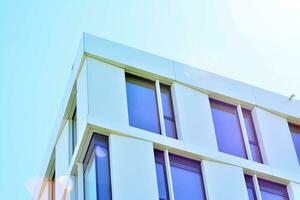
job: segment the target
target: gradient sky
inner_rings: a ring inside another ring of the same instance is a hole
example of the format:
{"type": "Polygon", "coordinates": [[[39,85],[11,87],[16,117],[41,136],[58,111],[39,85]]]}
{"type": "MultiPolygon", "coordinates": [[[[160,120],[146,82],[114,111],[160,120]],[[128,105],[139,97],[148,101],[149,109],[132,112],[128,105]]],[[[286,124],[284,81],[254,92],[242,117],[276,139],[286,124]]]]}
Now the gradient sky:
{"type": "Polygon", "coordinates": [[[112,0],[107,1],[95,0],[58,0],[44,1],[32,0],[22,1],[0,0],[0,61],[0,158],[1,162],[0,173],[0,199],[30,199],[30,184],[39,173],[44,155],[47,150],[48,142],[71,69],[73,61],[82,33],[86,32],[175,60],[182,62],[222,75],[286,95],[294,93],[300,98],[300,4],[298,0],[254,0],[250,1],[232,0],[225,1],[215,0],[190,0],[186,1],[160,0],[143,1],[139,0],[120,1],[112,0]]]}

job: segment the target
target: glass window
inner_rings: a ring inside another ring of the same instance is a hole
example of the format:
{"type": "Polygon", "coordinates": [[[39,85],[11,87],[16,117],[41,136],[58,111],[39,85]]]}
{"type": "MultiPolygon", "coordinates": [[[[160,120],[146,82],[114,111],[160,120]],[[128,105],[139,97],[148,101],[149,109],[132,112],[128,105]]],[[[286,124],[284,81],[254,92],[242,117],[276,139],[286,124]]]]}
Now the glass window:
{"type": "Polygon", "coordinates": [[[153,132],[160,133],[160,128],[159,119],[158,108],[155,89],[155,82],[133,76],[126,75],[126,84],[127,100],[129,116],[129,124],[132,126],[153,132]]]}
{"type": "Polygon", "coordinates": [[[172,154],[171,153],[169,157],[170,159],[170,163],[172,180],[174,195],[174,199],[177,200],[204,200],[205,198],[205,193],[202,176],[200,168],[200,162],[180,157],[172,154]]]}
{"type": "Polygon", "coordinates": [[[260,189],[262,200],[289,200],[287,190],[285,185],[280,184],[276,183],[261,179],[258,179],[260,189]]]}
{"type": "Polygon", "coordinates": [[[165,166],[164,153],[161,151],[155,150],[155,160],[156,170],[157,180],[159,195],[159,200],[169,200],[169,196],[167,184],[166,171],[165,166]]]}
{"type": "Polygon", "coordinates": [[[92,154],[88,163],[85,170],[84,176],[84,180],[85,198],[91,200],[97,200],[97,196],[96,177],[96,170],[95,163],[94,154],[92,154]]]}
{"type": "Polygon", "coordinates": [[[245,175],[245,180],[247,188],[249,199],[250,200],[257,200],[255,192],[255,190],[252,177],[253,176],[245,175]]]}
{"type": "Polygon", "coordinates": [[[84,174],[85,180],[85,195],[86,199],[92,199],[111,200],[111,188],[110,175],[109,158],[108,145],[108,141],[107,137],[102,135],[94,134],[88,152],[84,161],[84,166],[85,170],[84,174]]]}
{"type": "Polygon", "coordinates": [[[72,152],[73,154],[77,143],[77,126],[76,128],[77,124],[77,117],[76,108],[75,108],[72,118],[72,152]]]}
{"type": "Polygon", "coordinates": [[[217,139],[218,147],[220,151],[226,153],[240,157],[247,158],[243,139],[239,120],[236,106],[225,103],[212,99],[210,99],[210,103],[211,107],[213,120],[217,139]]]}
{"type": "Polygon", "coordinates": [[[299,164],[300,164],[300,126],[293,124],[289,124],[290,129],[294,145],[297,155],[299,164]]]}
{"type": "Polygon", "coordinates": [[[262,158],[260,150],[254,125],[251,113],[251,110],[243,109],[242,110],[243,116],[245,124],[247,134],[250,147],[251,153],[253,160],[257,162],[262,163],[262,158]]]}
{"type": "Polygon", "coordinates": [[[176,128],[175,121],[174,113],[173,109],[171,93],[170,87],[166,85],[160,84],[161,96],[163,112],[165,127],[166,134],[168,137],[177,138],[176,128]]]}

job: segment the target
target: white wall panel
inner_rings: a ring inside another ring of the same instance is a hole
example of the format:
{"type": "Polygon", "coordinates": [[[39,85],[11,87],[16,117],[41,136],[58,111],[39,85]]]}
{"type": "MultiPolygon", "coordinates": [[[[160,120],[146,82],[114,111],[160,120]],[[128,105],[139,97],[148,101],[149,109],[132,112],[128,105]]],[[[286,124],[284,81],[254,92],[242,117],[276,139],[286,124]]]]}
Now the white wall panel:
{"type": "Polygon", "coordinates": [[[285,171],[291,174],[299,174],[300,170],[290,131],[288,125],[287,120],[272,113],[266,111],[259,108],[254,108],[253,113],[253,117],[257,131],[257,134],[262,153],[263,158],[265,163],[279,170],[285,171]]]}
{"type": "Polygon", "coordinates": [[[207,95],[178,83],[174,83],[172,86],[172,93],[174,101],[174,108],[176,115],[176,119],[178,131],[181,138],[184,142],[202,147],[211,150],[218,151],[217,143],[214,128],[208,96],[207,95]]]}
{"type": "Polygon", "coordinates": [[[114,135],[110,135],[109,139],[110,141],[110,154],[111,170],[112,184],[113,200],[124,200],[128,199],[133,200],[158,200],[158,192],[156,180],[156,176],[154,156],[152,143],[146,141],[114,135]]]}
{"type": "Polygon", "coordinates": [[[242,168],[234,166],[213,162],[204,160],[202,163],[202,167],[203,171],[204,181],[207,197],[207,199],[212,200],[240,200],[248,200],[248,196],[247,192],[246,185],[244,178],[244,174],[242,168]]]}
{"type": "Polygon", "coordinates": [[[89,115],[101,119],[101,121],[108,125],[119,126],[121,125],[128,126],[128,117],[126,96],[125,73],[123,69],[101,62],[91,58],[86,59],[88,74],[88,101],[89,115]]]}

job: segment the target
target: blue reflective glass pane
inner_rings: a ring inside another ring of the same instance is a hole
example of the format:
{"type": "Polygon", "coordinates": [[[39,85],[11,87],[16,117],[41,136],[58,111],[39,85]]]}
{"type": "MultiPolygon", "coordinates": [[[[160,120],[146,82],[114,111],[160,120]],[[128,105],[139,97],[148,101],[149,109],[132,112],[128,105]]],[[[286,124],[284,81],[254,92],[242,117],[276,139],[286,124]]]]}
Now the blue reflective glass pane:
{"type": "Polygon", "coordinates": [[[248,193],[249,199],[250,200],[257,200],[254,187],[253,181],[251,176],[247,175],[245,175],[245,179],[248,193]]]}
{"type": "Polygon", "coordinates": [[[165,119],[165,125],[166,135],[169,137],[177,139],[175,138],[177,138],[176,129],[175,122],[172,120],[165,119]]]}
{"type": "Polygon", "coordinates": [[[287,190],[285,185],[280,184],[271,182],[266,180],[260,179],[258,179],[262,200],[289,200],[287,190]]]}
{"type": "Polygon", "coordinates": [[[218,147],[220,151],[226,153],[240,157],[247,158],[246,154],[240,126],[236,107],[216,100],[210,99],[210,102],[215,130],[217,138],[218,147]]]}
{"type": "Polygon", "coordinates": [[[163,111],[164,118],[165,122],[165,126],[166,134],[168,137],[177,138],[176,128],[174,115],[172,102],[171,95],[170,87],[162,84],[160,86],[161,91],[161,95],[163,111]]]}
{"type": "Polygon", "coordinates": [[[129,124],[132,126],[153,132],[160,133],[160,129],[157,104],[155,89],[155,83],[144,79],[127,76],[126,79],[127,102],[128,106],[129,118],[129,124]]]}
{"type": "Polygon", "coordinates": [[[257,162],[262,163],[262,158],[258,143],[257,137],[253,121],[251,113],[251,111],[246,109],[242,109],[245,125],[249,142],[250,144],[251,151],[253,160],[257,162]]]}
{"type": "Polygon", "coordinates": [[[260,150],[258,146],[259,145],[254,144],[250,144],[250,147],[253,160],[257,162],[262,163],[262,159],[260,150]]]}
{"type": "Polygon", "coordinates": [[[202,175],[200,172],[200,163],[189,159],[185,159],[177,156],[171,155],[170,156],[171,173],[174,195],[174,199],[177,200],[203,200],[205,199],[205,195],[204,188],[202,180],[202,175]]]}
{"type": "Polygon", "coordinates": [[[289,125],[291,132],[294,145],[297,155],[299,164],[300,164],[300,126],[295,125],[293,124],[289,124],[289,125]]]}
{"type": "Polygon", "coordinates": [[[95,146],[96,166],[97,170],[97,187],[98,199],[105,200],[110,200],[111,198],[110,174],[109,163],[109,159],[108,148],[100,145],[96,145],[98,146],[95,146]]]}
{"type": "Polygon", "coordinates": [[[160,84],[161,95],[163,110],[164,115],[167,116],[171,118],[173,118],[173,112],[171,96],[170,87],[165,85],[160,84]]]}
{"type": "Polygon", "coordinates": [[[168,200],[169,198],[167,183],[165,166],[164,161],[164,157],[163,152],[156,150],[155,151],[155,156],[156,170],[157,180],[159,195],[159,199],[162,200],[168,200]]]}
{"type": "Polygon", "coordinates": [[[97,191],[96,184],[97,186],[96,179],[96,171],[94,155],[92,155],[86,167],[84,174],[84,187],[85,199],[93,200],[97,200],[97,191]]]}

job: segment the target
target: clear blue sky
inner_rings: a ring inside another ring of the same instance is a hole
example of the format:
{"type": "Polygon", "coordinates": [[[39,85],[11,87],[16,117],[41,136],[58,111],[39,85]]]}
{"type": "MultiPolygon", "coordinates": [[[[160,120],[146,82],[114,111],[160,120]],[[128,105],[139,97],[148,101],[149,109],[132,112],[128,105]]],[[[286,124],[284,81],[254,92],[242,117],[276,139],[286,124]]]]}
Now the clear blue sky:
{"type": "Polygon", "coordinates": [[[300,61],[299,57],[300,47],[300,4],[298,0],[254,0],[250,1],[230,0],[226,1],[212,0],[197,0],[183,1],[165,0],[143,1],[139,0],[121,1],[71,0],[61,1],[57,0],[45,1],[32,0],[22,1],[0,0],[0,108],[0,158],[1,162],[0,173],[0,199],[30,199],[30,193],[27,187],[38,174],[58,110],[71,69],[76,50],[83,31],[182,62],[286,95],[296,93],[300,98],[300,61]]]}

